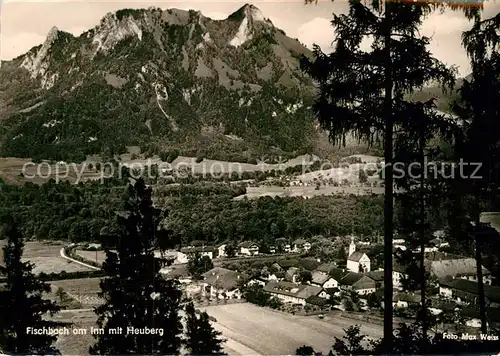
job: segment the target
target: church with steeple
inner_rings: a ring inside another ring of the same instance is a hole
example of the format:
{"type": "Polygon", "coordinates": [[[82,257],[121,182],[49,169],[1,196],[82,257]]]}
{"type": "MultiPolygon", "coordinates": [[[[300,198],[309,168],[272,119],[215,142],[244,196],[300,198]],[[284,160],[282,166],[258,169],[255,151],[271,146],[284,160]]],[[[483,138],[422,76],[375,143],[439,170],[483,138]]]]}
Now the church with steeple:
{"type": "Polygon", "coordinates": [[[357,273],[366,273],[371,271],[370,258],[364,252],[356,251],[356,247],[353,236],[349,247],[347,262],[346,266],[349,271],[357,273]]]}

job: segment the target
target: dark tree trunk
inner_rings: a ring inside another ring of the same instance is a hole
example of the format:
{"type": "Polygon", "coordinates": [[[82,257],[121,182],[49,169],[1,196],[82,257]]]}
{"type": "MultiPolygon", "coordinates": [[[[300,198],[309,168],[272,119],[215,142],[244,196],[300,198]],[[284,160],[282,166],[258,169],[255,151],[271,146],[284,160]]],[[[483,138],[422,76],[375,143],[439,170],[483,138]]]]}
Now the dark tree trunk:
{"type": "MultiPolygon", "coordinates": [[[[426,348],[427,340],[427,316],[426,293],[426,281],[425,258],[425,245],[426,240],[425,235],[425,223],[426,219],[425,204],[425,183],[427,167],[425,167],[425,155],[424,151],[425,143],[425,125],[422,125],[420,132],[420,155],[422,171],[421,182],[421,195],[420,228],[420,261],[421,283],[421,295],[422,313],[421,317],[422,327],[422,339],[423,343],[421,347],[426,348]]],[[[425,350],[421,351],[425,353],[425,350]]]]}
{"type": "MultiPolygon", "coordinates": [[[[480,307],[481,331],[483,334],[487,334],[487,328],[486,311],[485,302],[484,287],[482,269],[481,246],[481,235],[482,225],[480,221],[479,204],[478,205],[478,209],[476,215],[475,228],[476,232],[475,237],[475,247],[476,263],[476,267],[478,282],[479,305],[480,307]]],[[[475,202],[479,202],[479,198],[477,198],[475,202]]]]}
{"type": "Polygon", "coordinates": [[[393,229],[393,214],[394,198],[393,169],[392,165],[393,157],[393,120],[392,113],[393,99],[392,97],[393,87],[391,49],[391,39],[392,25],[390,8],[392,6],[386,2],[385,21],[385,63],[385,101],[384,105],[385,117],[385,140],[384,151],[385,165],[384,169],[385,175],[384,223],[384,344],[388,352],[392,352],[393,334],[393,283],[392,278],[393,260],[392,251],[393,229]]]}

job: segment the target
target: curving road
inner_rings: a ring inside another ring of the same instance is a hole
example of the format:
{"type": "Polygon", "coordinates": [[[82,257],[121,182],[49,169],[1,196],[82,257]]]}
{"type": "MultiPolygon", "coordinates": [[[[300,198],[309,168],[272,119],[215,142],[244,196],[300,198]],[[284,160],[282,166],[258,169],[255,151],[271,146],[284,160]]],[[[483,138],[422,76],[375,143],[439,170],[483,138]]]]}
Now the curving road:
{"type": "Polygon", "coordinates": [[[65,250],[65,248],[61,248],[60,252],[60,256],[65,259],[70,261],[81,265],[94,270],[99,270],[101,269],[96,267],[85,263],[72,258],[66,255],[65,250]]]}

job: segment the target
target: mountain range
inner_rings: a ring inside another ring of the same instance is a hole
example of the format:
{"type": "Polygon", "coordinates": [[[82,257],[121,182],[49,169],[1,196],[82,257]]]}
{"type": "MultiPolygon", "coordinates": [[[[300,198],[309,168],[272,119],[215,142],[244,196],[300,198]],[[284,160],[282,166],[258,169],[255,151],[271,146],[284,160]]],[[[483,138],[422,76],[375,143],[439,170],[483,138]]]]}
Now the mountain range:
{"type": "Polygon", "coordinates": [[[11,61],[3,62],[0,71],[0,155],[44,159],[82,161],[89,154],[111,155],[124,152],[127,146],[140,146],[143,152],[155,154],[175,149],[186,155],[241,161],[266,153],[294,155],[314,151],[326,136],[318,129],[310,109],[314,98],[314,83],[300,70],[299,57],[313,55],[309,49],[274,26],[257,7],[247,4],[223,20],[213,20],[194,10],[162,9],[124,9],[106,15],[97,26],[77,37],[53,27],[44,43],[11,61]]]}

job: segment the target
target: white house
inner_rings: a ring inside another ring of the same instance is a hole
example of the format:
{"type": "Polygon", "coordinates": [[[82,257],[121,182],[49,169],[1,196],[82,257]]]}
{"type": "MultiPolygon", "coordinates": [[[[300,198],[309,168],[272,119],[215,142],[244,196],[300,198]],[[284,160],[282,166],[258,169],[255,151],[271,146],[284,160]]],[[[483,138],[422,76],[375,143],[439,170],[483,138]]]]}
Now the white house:
{"type": "Polygon", "coordinates": [[[278,281],[279,279],[277,275],[273,273],[272,273],[267,276],[267,280],[270,281],[275,280],[273,281],[278,281]]]}
{"type": "Polygon", "coordinates": [[[220,258],[225,257],[227,257],[226,248],[227,244],[223,244],[217,247],[218,252],[217,256],[220,258]]]}
{"type": "Polygon", "coordinates": [[[291,245],[289,244],[285,244],[283,248],[284,252],[286,253],[290,253],[291,251],[291,245]]]}
{"type": "Polygon", "coordinates": [[[162,260],[167,261],[174,265],[179,264],[183,264],[188,262],[188,255],[179,251],[172,250],[162,251],[156,250],[158,251],[154,251],[154,258],[162,260]]]}
{"type": "Polygon", "coordinates": [[[453,295],[453,291],[451,287],[440,284],[439,287],[439,295],[447,299],[452,299],[453,295]]]}
{"type": "Polygon", "coordinates": [[[393,262],[393,269],[392,274],[393,288],[396,289],[401,290],[402,288],[402,284],[404,279],[408,277],[406,273],[406,268],[398,263],[394,261],[393,262]]]}
{"type": "Polygon", "coordinates": [[[239,254],[242,255],[251,256],[260,254],[259,253],[259,247],[256,243],[249,241],[244,241],[239,244],[239,250],[240,248],[239,254]]]}
{"type": "Polygon", "coordinates": [[[242,295],[240,288],[240,286],[244,285],[249,279],[247,275],[234,271],[223,268],[217,267],[203,274],[204,279],[202,282],[202,295],[208,297],[222,299],[241,299],[242,295]]]}
{"type": "Polygon", "coordinates": [[[314,285],[321,287],[325,289],[332,288],[338,288],[338,281],[323,272],[316,271],[312,273],[312,279],[311,284],[314,285]]]}
{"type": "Polygon", "coordinates": [[[267,280],[266,278],[262,277],[257,277],[259,278],[254,278],[250,280],[247,284],[249,286],[258,285],[262,286],[262,287],[266,285],[268,281],[267,280]]]}
{"type": "Polygon", "coordinates": [[[293,248],[292,252],[299,253],[306,252],[310,250],[311,246],[312,245],[308,242],[302,239],[296,239],[293,244],[293,248]]]}
{"type": "Polygon", "coordinates": [[[371,264],[369,257],[364,253],[360,252],[356,252],[356,248],[355,244],[352,239],[349,248],[349,252],[347,262],[347,270],[357,273],[363,273],[370,272],[371,268],[370,264],[371,264]]]}
{"type": "MultiPolygon", "coordinates": [[[[479,287],[477,281],[471,281],[459,278],[457,278],[450,280],[441,280],[439,283],[439,294],[443,297],[454,300],[457,303],[462,304],[466,304],[470,303],[475,304],[479,304],[479,287]]],[[[486,304],[495,308],[500,307],[500,287],[484,285],[484,295],[486,304]]]]}
{"type": "Polygon", "coordinates": [[[189,258],[188,254],[184,253],[180,251],[178,251],[177,254],[177,256],[174,262],[174,264],[184,264],[189,262],[189,258]]]}
{"type": "Polygon", "coordinates": [[[186,255],[188,260],[193,257],[196,253],[200,254],[200,256],[206,256],[210,258],[211,259],[215,258],[214,257],[215,248],[211,246],[198,246],[196,247],[188,247],[182,248],[180,252],[186,255]]]}

